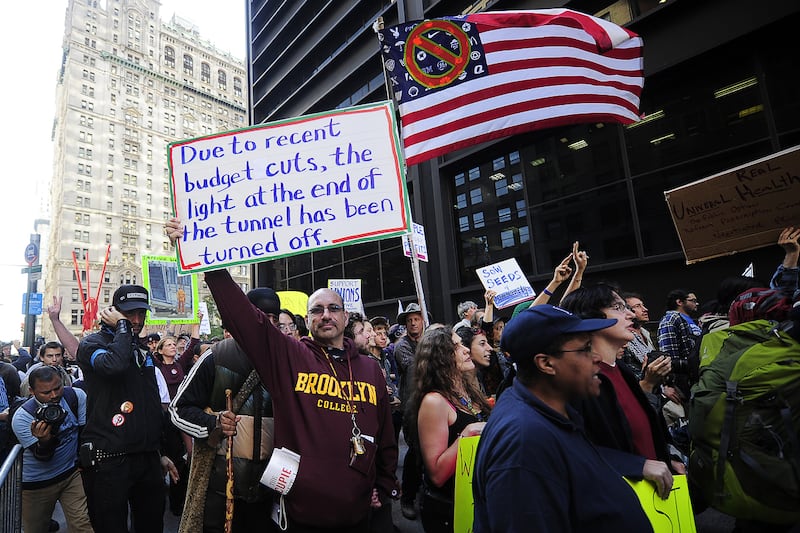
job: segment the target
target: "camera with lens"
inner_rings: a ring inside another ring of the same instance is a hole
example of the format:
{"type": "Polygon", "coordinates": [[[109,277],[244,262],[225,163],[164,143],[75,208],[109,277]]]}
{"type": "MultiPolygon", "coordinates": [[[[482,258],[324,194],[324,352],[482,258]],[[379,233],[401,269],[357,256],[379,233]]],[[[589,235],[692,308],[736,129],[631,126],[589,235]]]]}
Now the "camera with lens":
{"type": "Polygon", "coordinates": [[[35,419],[39,421],[43,421],[57,430],[65,419],[67,415],[67,411],[58,404],[49,403],[39,407],[34,414],[35,419]]]}
{"type": "Polygon", "coordinates": [[[671,357],[671,369],[673,373],[687,375],[689,374],[691,369],[688,358],[680,357],[671,357]]]}

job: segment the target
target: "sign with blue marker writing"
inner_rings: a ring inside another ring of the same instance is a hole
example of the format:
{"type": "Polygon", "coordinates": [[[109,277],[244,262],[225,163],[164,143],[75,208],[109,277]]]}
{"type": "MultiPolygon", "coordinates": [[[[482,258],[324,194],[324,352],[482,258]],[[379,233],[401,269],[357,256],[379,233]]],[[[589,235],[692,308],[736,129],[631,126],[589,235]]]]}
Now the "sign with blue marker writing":
{"type": "Polygon", "coordinates": [[[181,274],[256,262],[350,244],[400,236],[408,232],[411,222],[402,154],[392,102],[383,102],[289,119],[225,133],[170,143],[168,156],[171,174],[171,198],[174,213],[184,225],[183,236],[178,245],[178,263],[181,274]]]}
{"type": "Polygon", "coordinates": [[[476,270],[478,276],[485,289],[497,291],[494,301],[494,306],[499,309],[509,307],[530,299],[535,296],[535,292],[515,259],[511,258],[476,270]]]}
{"type": "Polygon", "coordinates": [[[346,311],[360,313],[365,316],[364,311],[362,293],[361,279],[328,279],[328,288],[338,293],[342,298],[346,311]]]}

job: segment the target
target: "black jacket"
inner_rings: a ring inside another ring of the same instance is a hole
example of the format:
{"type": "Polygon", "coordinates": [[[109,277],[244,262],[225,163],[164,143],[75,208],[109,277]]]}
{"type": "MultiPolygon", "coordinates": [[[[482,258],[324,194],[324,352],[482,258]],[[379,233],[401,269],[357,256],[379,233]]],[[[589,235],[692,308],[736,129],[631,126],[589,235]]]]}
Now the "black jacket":
{"type": "Polygon", "coordinates": [[[79,345],[77,357],[79,365],[84,374],[84,389],[87,393],[87,422],[81,437],[81,443],[92,442],[96,449],[114,453],[118,452],[131,453],[158,451],[160,447],[164,416],[155,374],[157,370],[149,353],[140,347],[129,326],[113,329],[104,324],[101,330],[82,339],[79,345]]]}
{"type": "MultiPolygon", "coordinates": [[[[211,352],[203,356],[190,371],[180,386],[170,405],[171,419],[178,428],[197,439],[207,439],[216,427],[217,413],[226,409],[225,389],[230,389],[235,397],[254,368],[234,339],[225,339],[215,344],[211,352]]],[[[240,417],[237,434],[234,438],[234,497],[251,503],[271,499],[272,492],[260,483],[260,478],[271,456],[274,437],[274,426],[271,397],[260,379],[237,413],[240,417]]],[[[225,493],[227,477],[225,455],[218,452],[210,477],[208,488],[221,494],[225,493]]],[[[222,450],[227,441],[222,438],[218,445],[222,450]]]]}
{"type": "MultiPolygon", "coordinates": [[[[630,426],[624,413],[617,400],[617,396],[609,379],[601,373],[597,375],[601,381],[601,391],[598,397],[587,398],[575,404],[576,409],[580,412],[584,420],[586,434],[595,445],[619,450],[635,454],[630,426]]],[[[658,460],[670,465],[670,458],[668,444],[668,434],[663,417],[654,409],[640,386],[632,369],[618,359],[617,364],[625,381],[631,389],[636,399],[645,411],[652,430],[654,445],[658,460]]]]}

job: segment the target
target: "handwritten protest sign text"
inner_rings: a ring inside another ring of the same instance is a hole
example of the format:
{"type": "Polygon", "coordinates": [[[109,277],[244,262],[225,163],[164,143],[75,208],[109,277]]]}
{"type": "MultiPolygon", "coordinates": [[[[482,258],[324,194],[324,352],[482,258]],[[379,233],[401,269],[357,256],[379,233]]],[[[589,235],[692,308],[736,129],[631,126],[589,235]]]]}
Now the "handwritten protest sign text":
{"type": "Polygon", "coordinates": [[[405,180],[391,102],[387,102],[297,118],[217,135],[173,143],[169,149],[172,183],[171,189],[174,213],[185,224],[178,255],[181,272],[194,272],[271,259],[356,242],[399,236],[407,231],[410,221],[405,180]]]}

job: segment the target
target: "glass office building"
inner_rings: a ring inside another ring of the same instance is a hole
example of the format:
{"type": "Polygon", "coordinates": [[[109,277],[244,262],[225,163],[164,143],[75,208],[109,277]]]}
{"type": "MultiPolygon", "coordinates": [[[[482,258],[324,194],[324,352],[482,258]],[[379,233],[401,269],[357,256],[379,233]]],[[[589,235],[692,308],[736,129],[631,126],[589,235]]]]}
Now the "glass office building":
{"type": "MultiPolygon", "coordinates": [[[[378,44],[372,25],[381,16],[387,26],[403,21],[480,11],[564,7],[609,19],[642,36],[644,41],[645,81],[641,105],[643,120],[631,126],[597,123],[544,130],[507,138],[450,154],[409,168],[408,181],[414,221],[424,225],[430,261],[420,267],[427,306],[436,321],[455,322],[457,302],[469,299],[481,303],[484,291],[474,270],[495,262],[515,257],[537,291],[551,278],[553,270],[577,239],[591,257],[585,281],[609,281],[644,295],[655,320],[663,313],[664,298],[671,288],[684,287],[696,292],[702,301],[714,298],[719,281],[754,264],[756,277],[768,280],[784,253],[776,246],[687,265],[664,198],[664,191],[800,144],[800,60],[792,34],[800,19],[800,4],[792,0],[774,0],[766,10],[748,0],[690,2],[642,0],[553,2],[489,0],[475,3],[440,0],[318,2],[262,0],[248,3],[248,25],[251,120],[253,124],[387,99],[378,44]]],[[[398,238],[301,255],[257,265],[255,284],[309,292],[326,285],[329,278],[361,278],[367,314],[394,316],[398,299],[405,303],[417,299],[410,264],[398,238]]]]}

